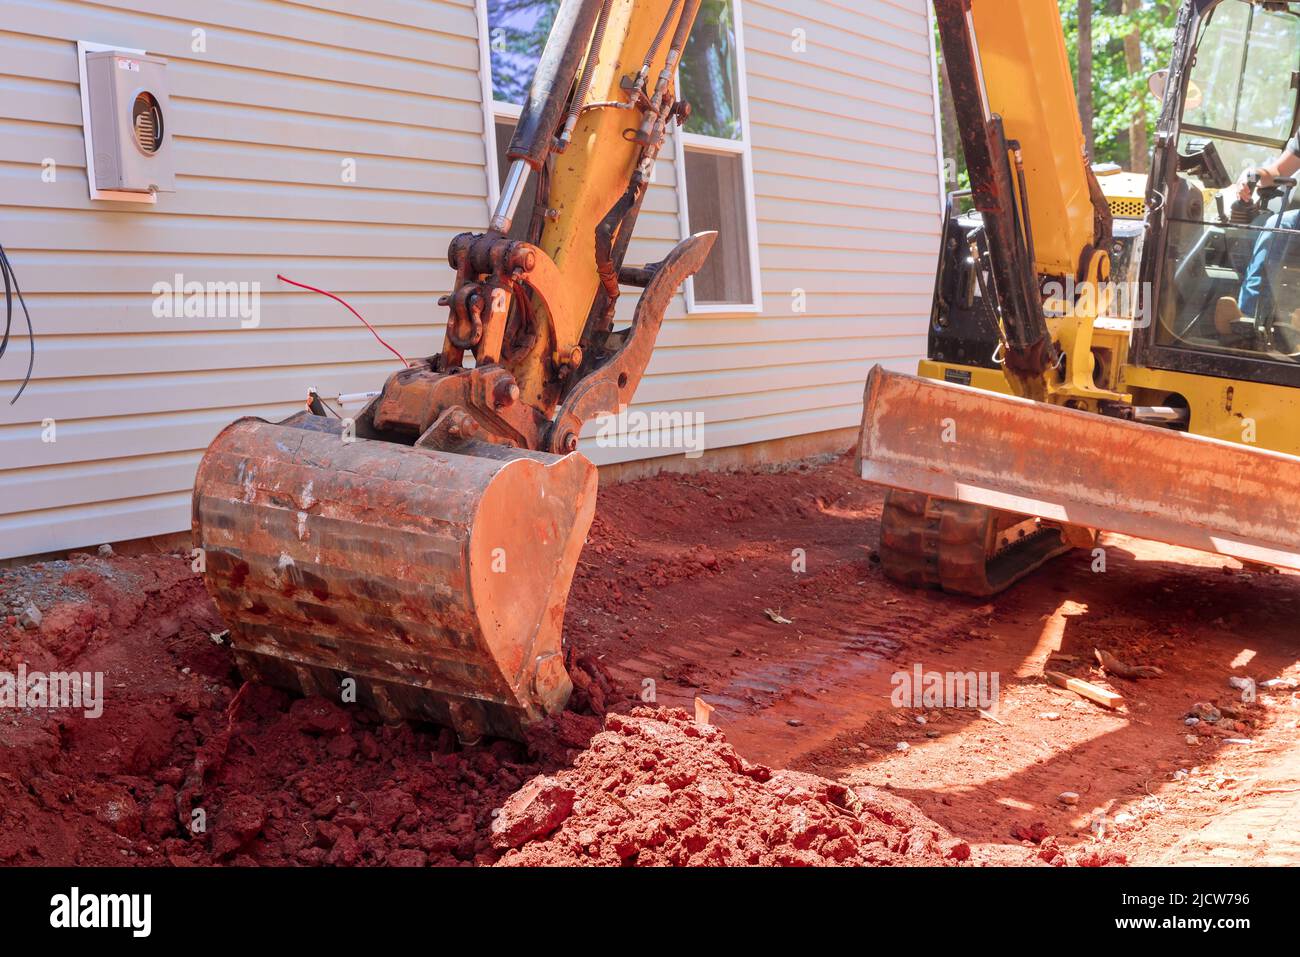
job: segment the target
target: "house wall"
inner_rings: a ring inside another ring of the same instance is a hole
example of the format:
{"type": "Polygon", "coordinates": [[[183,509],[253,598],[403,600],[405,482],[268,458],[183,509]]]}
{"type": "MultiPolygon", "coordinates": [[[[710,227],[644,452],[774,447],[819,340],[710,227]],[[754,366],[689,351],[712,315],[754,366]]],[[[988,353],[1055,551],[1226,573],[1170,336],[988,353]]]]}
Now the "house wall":
{"type": "MultiPolygon", "coordinates": [[[[19,403],[7,405],[27,366],[27,344],[17,326],[0,374],[0,559],[171,532],[188,527],[190,487],[200,452],[220,428],[238,416],[284,417],[300,408],[309,386],[328,397],[377,389],[397,363],[341,305],[279,283],[277,273],[342,294],[404,355],[430,354],[442,341],[442,311],[434,304],[453,281],[444,253],[453,234],[486,226],[489,195],[477,21],[474,0],[314,0],[312,4],[261,0],[122,0],[109,6],[63,0],[6,0],[0,31],[0,237],[27,298],[38,337],[34,379],[19,403]],[[75,53],[78,40],[143,49],[168,59],[177,190],[149,207],[89,200],[75,53]],[[238,319],[157,318],[152,288],[180,273],[186,281],[261,283],[260,325],[241,329],[238,319]],[[343,182],[343,162],[356,160],[356,182],[343,182]],[[203,30],[207,50],[195,52],[194,30],[203,30]]],[[[869,4],[744,1],[745,39],[764,311],[757,315],[688,316],[679,296],[637,400],[644,407],[703,415],[709,447],[731,446],[852,426],[859,416],[863,381],[872,362],[910,370],[922,354],[939,230],[939,191],[929,24],[924,0],[874,0],[869,4]],[[796,29],[806,30],[808,52],[791,49],[796,29]],[[803,290],[807,311],[796,312],[796,290],[803,290]]],[[[678,233],[673,150],[665,149],[629,261],[653,261],[670,249],[678,233]]],[[[648,450],[599,448],[588,439],[583,446],[600,464],[645,457],[648,450]]]]}

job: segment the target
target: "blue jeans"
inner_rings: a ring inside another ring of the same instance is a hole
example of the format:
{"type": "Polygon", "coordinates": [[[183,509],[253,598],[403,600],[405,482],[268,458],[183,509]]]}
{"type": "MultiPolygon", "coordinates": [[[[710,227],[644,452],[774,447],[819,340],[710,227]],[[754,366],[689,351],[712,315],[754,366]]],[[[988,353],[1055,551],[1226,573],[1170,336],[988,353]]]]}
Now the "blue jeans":
{"type": "MultiPolygon", "coordinates": [[[[1292,237],[1269,231],[1260,233],[1240,291],[1239,304],[1243,316],[1257,318],[1261,299],[1266,292],[1272,293],[1265,284],[1277,275],[1292,237]]],[[[1300,221],[1300,208],[1285,212],[1281,219],[1281,228],[1296,229],[1300,221]]],[[[1278,220],[1276,216],[1269,216],[1264,225],[1270,230],[1277,228],[1278,220]]]]}

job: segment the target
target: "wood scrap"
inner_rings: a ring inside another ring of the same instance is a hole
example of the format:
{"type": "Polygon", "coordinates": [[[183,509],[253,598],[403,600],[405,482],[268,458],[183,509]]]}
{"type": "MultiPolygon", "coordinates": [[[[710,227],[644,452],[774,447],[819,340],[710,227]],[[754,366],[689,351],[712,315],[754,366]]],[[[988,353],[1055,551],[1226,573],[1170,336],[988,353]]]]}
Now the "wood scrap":
{"type": "Polygon", "coordinates": [[[1086,681],[1055,671],[1046,671],[1043,676],[1052,684],[1062,687],[1103,706],[1112,709],[1118,708],[1125,703],[1122,695],[1086,681]]]}

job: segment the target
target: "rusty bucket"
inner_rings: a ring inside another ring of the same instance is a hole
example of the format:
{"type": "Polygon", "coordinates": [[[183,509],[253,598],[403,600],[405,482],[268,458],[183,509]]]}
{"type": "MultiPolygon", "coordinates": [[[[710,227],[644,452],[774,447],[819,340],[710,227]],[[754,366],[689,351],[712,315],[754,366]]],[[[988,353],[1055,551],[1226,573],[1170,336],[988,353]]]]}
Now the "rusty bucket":
{"type": "Polygon", "coordinates": [[[560,648],[563,615],[573,574],[594,510],[598,474],[589,460],[577,453],[562,456],[477,444],[472,455],[349,437],[335,421],[304,415],[279,424],[244,418],[222,431],[201,459],[193,498],[193,534],[204,561],[206,585],[229,627],[236,659],[247,677],[305,693],[344,694],[350,689],[386,717],[426,719],[454,727],[465,742],[489,734],[518,738],[527,726],[564,707],[572,689],[560,648]]]}

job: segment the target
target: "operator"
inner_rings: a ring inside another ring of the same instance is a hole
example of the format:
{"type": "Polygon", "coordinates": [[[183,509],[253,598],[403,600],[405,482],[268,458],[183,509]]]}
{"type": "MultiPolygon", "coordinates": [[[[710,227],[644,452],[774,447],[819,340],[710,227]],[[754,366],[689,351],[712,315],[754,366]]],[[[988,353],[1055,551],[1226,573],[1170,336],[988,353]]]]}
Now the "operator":
{"type": "MultiPolygon", "coordinates": [[[[1216,327],[1220,334],[1228,334],[1231,330],[1231,323],[1244,317],[1256,319],[1267,277],[1274,274],[1281,263],[1290,237],[1280,236],[1271,230],[1278,227],[1276,217],[1270,217],[1267,225],[1271,228],[1259,234],[1236,301],[1226,297],[1219,302],[1215,317],[1216,327]]],[[[1300,134],[1289,139],[1282,153],[1266,166],[1253,170],[1245,170],[1237,185],[1239,197],[1243,202],[1252,202],[1252,186],[1247,180],[1252,172],[1259,174],[1259,187],[1265,188],[1273,185],[1276,178],[1293,176],[1300,171],[1300,134]]],[[[1284,211],[1280,224],[1281,228],[1295,230],[1300,224],[1300,208],[1284,211]]]]}

